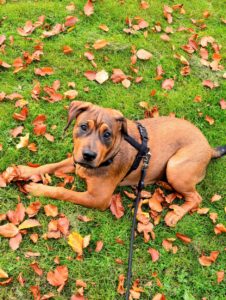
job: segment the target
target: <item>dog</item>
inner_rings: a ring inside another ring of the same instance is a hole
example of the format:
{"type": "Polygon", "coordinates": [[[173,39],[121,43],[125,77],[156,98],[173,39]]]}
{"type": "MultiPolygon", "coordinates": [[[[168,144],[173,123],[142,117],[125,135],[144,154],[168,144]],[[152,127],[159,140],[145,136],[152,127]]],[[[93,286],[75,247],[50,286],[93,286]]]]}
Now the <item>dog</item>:
{"type": "MultiPolygon", "coordinates": [[[[62,187],[55,187],[32,182],[24,186],[25,190],[35,196],[43,196],[70,202],[90,208],[94,208],[104,211],[110,206],[112,195],[117,186],[132,186],[138,184],[143,163],[139,164],[138,168],[127,174],[137,154],[137,150],[124,139],[125,134],[130,136],[141,144],[141,137],[136,123],[125,118],[120,111],[108,108],[103,108],[88,102],[73,101],[69,108],[67,129],[75,118],[76,122],[73,131],[73,137],[74,149],[71,157],[60,162],[45,165],[35,168],[22,165],[18,167],[20,178],[28,179],[35,175],[52,174],[57,171],[61,171],[70,173],[74,172],[86,181],[87,190],[83,192],[69,190],[62,187]]],[[[138,121],[146,130],[148,134],[148,146],[151,152],[151,159],[148,166],[144,184],[152,184],[161,179],[165,176],[173,189],[184,197],[184,203],[175,210],[169,211],[165,217],[165,221],[168,226],[175,226],[180,219],[188,212],[198,207],[202,200],[195,186],[204,179],[207,166],[212,158],[217,158],[226,154],[226,145],[213,149],[199,129],[186,120],[169,117],[157,117],[138,121]]]]}

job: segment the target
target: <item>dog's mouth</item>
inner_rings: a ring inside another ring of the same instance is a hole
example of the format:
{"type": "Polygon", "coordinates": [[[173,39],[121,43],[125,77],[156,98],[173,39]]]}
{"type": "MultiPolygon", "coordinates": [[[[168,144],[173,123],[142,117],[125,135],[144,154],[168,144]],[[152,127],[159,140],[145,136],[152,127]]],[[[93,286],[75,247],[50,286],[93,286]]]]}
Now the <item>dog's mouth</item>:
{"type": "Polygon", "coordinates": [[[89,162],[82,161],[78,161],[74,160],[74,163],[79,165],[85,168],[90,169],[94,169],[98,167],[96,166],[94,166],[93,163],[89,162]]]}

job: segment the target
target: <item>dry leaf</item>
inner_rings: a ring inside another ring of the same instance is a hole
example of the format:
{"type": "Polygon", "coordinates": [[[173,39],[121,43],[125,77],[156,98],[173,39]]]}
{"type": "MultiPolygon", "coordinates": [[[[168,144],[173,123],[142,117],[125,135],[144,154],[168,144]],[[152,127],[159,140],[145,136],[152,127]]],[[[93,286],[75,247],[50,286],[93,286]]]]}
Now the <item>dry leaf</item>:
{"type": "Polygon", "coordinates": [[[152,258],[152,262],[154,262],[158,261],[159,257],[159,251],[153,248],[149,248],[148,251],[152,258]]]}
{"type": "Polygon", "coordinates": [[[15,225],[11,223],[7,223],[7,224],[0,226],[0,236],[6,237],[9,238],[15,237],[19,232],[19,230],[15,225]]]}
{"type": "Polygon", "coordinates": [[[40,222],[34,219],[28,219],[26,220],[22,223],[19,225],[19,230],[32,228],[34,227],[41,226],[41,224],[39,223],[40,222]]]}
{"type": "Polygon", "coordinates": [[[119,193],[117,194],[112,195],[111,203],[110,208],[110,209],[112,213],[117,219],[121,218],[124,214],[124,208],[122,204],[122,201],[121,196],[119,193]]]}
{"type": "Polygon", "coordinates": [[[84,7],[84,12],[86,16],[89,16],[93,14],[94,12],[94,7],[92,1],[93,0],[88,0],[84,7]]]}
{"type": "Polygon", "coordinates": [[[72,248],[78,255],[82,255],[83,253],[83,238],[80,234],[76,232],[72,232],[68,237],[68,243],[72,248]]]}
{"type": "Polygon", "coordinates": [[[141,49],[136,52],[136,56],[141,60],[148,60],[152,58],[152,54],[149,52],[143,49],[141,49]]]}

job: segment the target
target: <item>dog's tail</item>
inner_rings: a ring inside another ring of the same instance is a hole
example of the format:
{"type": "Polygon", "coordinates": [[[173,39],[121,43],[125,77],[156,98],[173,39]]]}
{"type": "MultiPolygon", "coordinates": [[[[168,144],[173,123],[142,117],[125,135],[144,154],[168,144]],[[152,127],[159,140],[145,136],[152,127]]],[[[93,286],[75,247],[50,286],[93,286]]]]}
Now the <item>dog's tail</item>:
{"type": "Polygon", "coordinates": [[[224,146],[220,146],[213,149],[212,158],[219,158],[226,154],[226,145],[222,145],[224,146]]]}

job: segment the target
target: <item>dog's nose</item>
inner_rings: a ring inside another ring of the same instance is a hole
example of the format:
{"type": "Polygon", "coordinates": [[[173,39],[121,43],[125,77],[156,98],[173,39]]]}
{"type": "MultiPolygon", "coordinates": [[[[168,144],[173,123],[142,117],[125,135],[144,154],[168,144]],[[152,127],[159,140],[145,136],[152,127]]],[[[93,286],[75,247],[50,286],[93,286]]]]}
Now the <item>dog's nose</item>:
{"type": "Polygon", "coordinates": [[[90,150],[84,150],[83,153],[83,158],[87,161],[93,161],[96,157],[97,155],[98,154],[90,150]]]}

